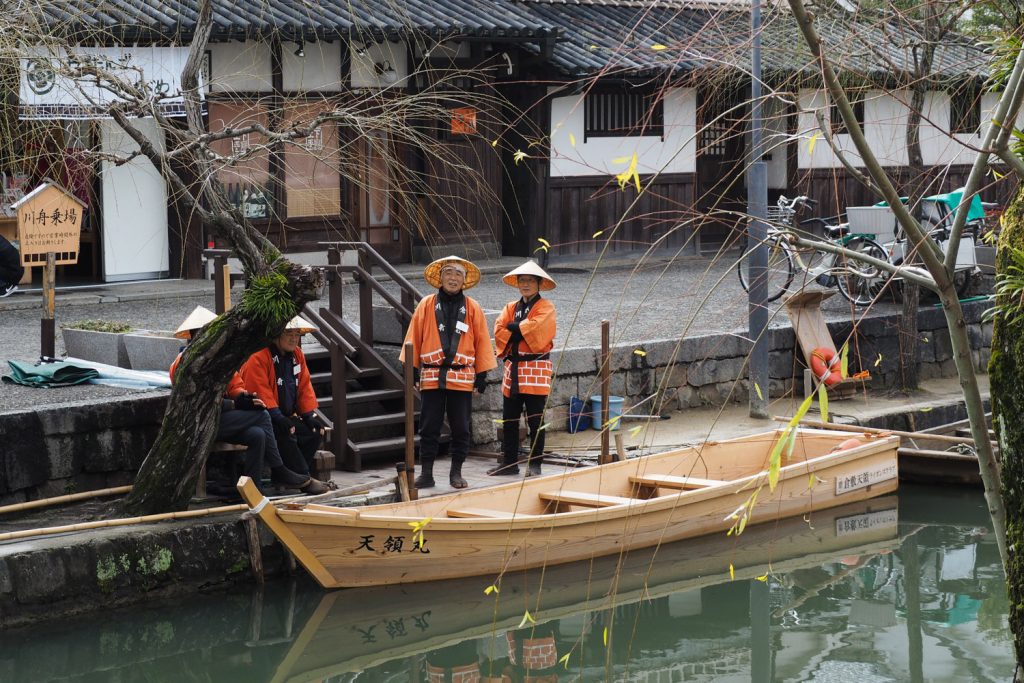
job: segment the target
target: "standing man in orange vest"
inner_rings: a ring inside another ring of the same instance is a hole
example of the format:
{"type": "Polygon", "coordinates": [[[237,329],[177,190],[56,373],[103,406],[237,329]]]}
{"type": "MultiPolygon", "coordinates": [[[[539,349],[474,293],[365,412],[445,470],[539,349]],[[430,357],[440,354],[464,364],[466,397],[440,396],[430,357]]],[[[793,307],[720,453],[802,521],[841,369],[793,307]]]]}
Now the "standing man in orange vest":
{"type": "Polygon", "coordinates": [[[553,368],[550,356],[556,331],[556,312],[552,303],[541,297],[540,292],[555,289],[555,283],[539,265],[531,260],[504,275],[503,282],[518,289],[521,296],[505,306],[495,323],[494,336],[499,356],[504,362],[503,387],[503,462],[501,466],[488,470],[488,475],[519,475],[519,422],[525,408],[529,432],[530,446],[527,476],[540,475],[545,439],[541,427],[544,408],[550,391],[553,368]]]}
{"type": "MultiPolygon", "coordinates": [[[[413,344],[413,365],[421,395],[420,440],[421,473],[414,483],[419,488],[434,488],[433,466],[438,450],[441,428],[447,414],[452,439],[450,447],[452,461],[449,479],[452,488],[462,489],[468,485],[461,472],[470,445],[472,397],[473,389],[482,394],[486,387],[486,372],[498,366],[482,309],[475,300],[465,295],[463,291],[476,285],[480,279],[480,270],[468,260],[450,256],[433,261],[424,269],[424,277],[429,285],[438,289],[437,293],[423,298],[414,312],[405,340],[413,344]]],[[[400,361],[406,362],[404,346],[400,361]]]]}

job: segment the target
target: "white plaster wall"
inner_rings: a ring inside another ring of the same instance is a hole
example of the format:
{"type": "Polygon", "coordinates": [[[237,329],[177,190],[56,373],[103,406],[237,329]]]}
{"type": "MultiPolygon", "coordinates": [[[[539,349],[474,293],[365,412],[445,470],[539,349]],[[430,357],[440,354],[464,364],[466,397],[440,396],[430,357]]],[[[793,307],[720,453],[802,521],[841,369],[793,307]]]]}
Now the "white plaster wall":
{"type": "MultiPolygon", "coordinates": [[[[103,270],[105,282],[164,276],[169,272],[169,253],[166,185],[160,174],[149,159],[141,156],[120,167],[104,160],[101,164],[103,220],[103,270]]],[[[111,120],[99,120],[103,153],[123,155],[135,150],[138,146],[111,120]]],[[[135,119],[135,123],[158,149],[163,149],[164,139],[154,119],[135,119]]]]}
{"type": "Polygon", "coordinates": [[[282,52],[283,89],[287,92],[321,91],[336,92],[342,89],[340,77],[342,46],[341,41],[308,43],[303,44],[304,57],[299,57],[294,54],[297,44],[284,42],[282,52]]]}
{"type": "Polygon", "coordinates": [[[220,93],[241,92],[272,92],[271,67],[271,52],[268,44],[259,42],[210,43],[211,61],[211,91],[220,93]]]}
{"type": "MultiPolygon", "coordinates": [[[[982,98],[981,129],[976,135],[949,134],[950,118],[950,95],[942,91],[932,91],[927,94],[922,114],[921,133],[922,154],[925,165],[938,166],[973,163],[975,153],[971,148],[980,144],[982,131],[990,120],[998,98],[996,94],[985,93],[982,98]]],[[[889,167],[906,165],[907,159],[905,139],[910,97],[909,91],[903,90],[890,93],[870,91],[865,102],[865,135],[883,165],[889,167]]],[[[798,153],[799,168],[839,168],[841,164],[819,131],[813,112],[824,107],[825,99],[824,90],[801,90],[799,98],[800,109],[798,128],[800,134],[798,153]],[[812,154],[808,140],[817,133],[818,137],[812,154]]],[[[837,135],[836,142],[855,165],[861,166],[861,159],[854,149],[848,135],[837,135]]],[[[1024,122],[1024,113],[1018,118],[1018,127],[1024,122]]]]}
{"type": "MultiPolygon", "coordinates": [[[[779,100],[767,99],[762,109],[762,114],[764,123],[763,138],[765,153],[764,160],[766,164],[768,189],[788,189],[787,164],[788,150],[791,143],[787,138],[786,123],[786,108],[779,100]]],[[[749,131],[747,137],[747,150],[751,149],[749,131]]]]}
{"type": "Polygon", "coordinates": [[[594,138],[584,141],[584,118],[583,95],[556,97],[551,102],[552,125],[551,134],[551,176],[586,176],[619,174],[627,169],[633,154],[637,153],[639,173],[695,173],[696,91],[688,88],[676,88],[666,91],[664,105],[664,138],[651,136],[639,137],[608,137],[594,138]],[[624,162],[612,163],[624,157],[628,159],[624,162]],[[575,147],[571,143],[570,133],[575,140],[575,147]]]}
{"type": "Polygon", "coordinates": [[[408,76],[407,48],[405,43],[389,42],[371,44],[364,48],[365,55],[360,56],[354,49],[351,56],[351,87],[358,88],[402,87],[408,76]],[[374,67],[375,63],[389,63],[396,73],[396,83],[389,83],[378,75],[374,67]]]}

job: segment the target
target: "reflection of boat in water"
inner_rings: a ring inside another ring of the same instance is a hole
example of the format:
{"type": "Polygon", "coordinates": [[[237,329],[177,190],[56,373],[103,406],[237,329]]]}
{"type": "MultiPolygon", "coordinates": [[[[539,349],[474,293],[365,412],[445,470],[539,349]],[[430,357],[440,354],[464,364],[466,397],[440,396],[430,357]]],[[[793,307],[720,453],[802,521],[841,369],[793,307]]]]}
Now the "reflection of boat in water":
{"type": "Polygon", "coordinates": [[[488,580],[453,580],[388,587],[368,587],[326,594],[274,674],[274,683],[314,681],[345,672],[358,672],[388,661],[478,637],[518,628],[527,609],[538,623],[729,582],[731,566],[734,579],[751,579],[770,571],[779,573],[822,564],[838,556],[871,555],[895,549],[898,543],[896,496],[889,496],[814,513],[808,520],[797,518],[747,529],[740,537],[719,534],[582,562],[504,575],[496,592],[485,593],[488,580]]]}
{"type": "Polygon", "coordinates": [[[723,531],[736,524],[771,522],[892,492],[897,488],[896,436],[852,438],[843,432],[798,429],[788,433],[777,431],[699,446],[477,490],[407,502],[358,508],[342,508],[300,503],[270,504],[245,477],[238,484],[247,502],[321,585],[329,588],[396,584],[474,576],[497,576],[506,572],[561,564],[723,531]],[[770,453],[782,437],[792,449],[780,468],[774,490],[767,485],[770,453]]]}

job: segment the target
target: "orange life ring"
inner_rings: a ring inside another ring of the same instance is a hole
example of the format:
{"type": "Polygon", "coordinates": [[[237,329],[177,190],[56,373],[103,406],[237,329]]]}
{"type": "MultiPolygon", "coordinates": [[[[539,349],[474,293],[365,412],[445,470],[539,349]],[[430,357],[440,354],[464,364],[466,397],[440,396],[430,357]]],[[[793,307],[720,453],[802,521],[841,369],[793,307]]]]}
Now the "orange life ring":
{"type": "Polygon", "coordinates": [[[812,351],[810,362],[812,371],[828,387],[836,385],[843,379],[840,365],[841,359],[839,355],[834,350],[823,347],[818,347],[812,351]]]}

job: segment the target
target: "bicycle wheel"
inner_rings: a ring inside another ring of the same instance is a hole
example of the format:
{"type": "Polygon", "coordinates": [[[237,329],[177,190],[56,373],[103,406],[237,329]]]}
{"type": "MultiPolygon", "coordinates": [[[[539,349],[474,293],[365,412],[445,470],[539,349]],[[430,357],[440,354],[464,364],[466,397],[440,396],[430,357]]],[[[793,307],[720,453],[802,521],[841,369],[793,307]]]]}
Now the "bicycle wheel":
{"type": "MultiPolygon", "coordinates": [[[[871,304],[888,283],[889,274],[875,266],[840,255],[836,255],[832,263],[833,271],[837,278],[837,285],[842,295],[855,305],[864,306],[871,304]]],[[[887,254],[882,246],[872,239],[861,237],[854,237],[845,243],[845,248],[887,262],[887,254]]]]}
{"type": "MultiPolygon", "coordinates": [[[[767,266],[765,270],[764,280],[766,284],[766,301],[770,302],[779,298],[788,288],[794,277],[794,265],[789,251],[784,248],[781,240],[776,239],[767,244],[767,266]]],[[[742,249],[737,266],[737,270],[742,288],[749,292],[751,284],[749,270],[748,245],[742,249]]]]}

